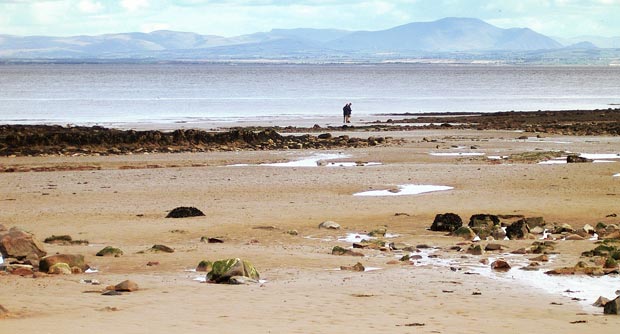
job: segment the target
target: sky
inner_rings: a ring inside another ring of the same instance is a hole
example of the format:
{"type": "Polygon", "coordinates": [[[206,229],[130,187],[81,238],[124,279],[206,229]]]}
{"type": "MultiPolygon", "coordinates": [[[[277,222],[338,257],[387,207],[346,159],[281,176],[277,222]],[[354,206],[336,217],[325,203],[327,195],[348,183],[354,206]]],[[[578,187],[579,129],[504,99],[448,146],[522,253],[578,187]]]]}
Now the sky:
{"type": "Polygon", "coordinates": [[[566,38],[587,35],[620,36],[620,0],[596,0],[588,1],[566,0],[371,0],[292,0],[288,1],[270,0],[243,1],[238,0],[0,0],[0,34],[69,36],[127,32],[148,32],[156,30],[174,30],[229,37],[279,28],[331,28],[349,30],[381,30],[412,22],[432,21],[446,17],[469,17],[478,18],[502,28],[527,27],[549,36],[566,38]]]}

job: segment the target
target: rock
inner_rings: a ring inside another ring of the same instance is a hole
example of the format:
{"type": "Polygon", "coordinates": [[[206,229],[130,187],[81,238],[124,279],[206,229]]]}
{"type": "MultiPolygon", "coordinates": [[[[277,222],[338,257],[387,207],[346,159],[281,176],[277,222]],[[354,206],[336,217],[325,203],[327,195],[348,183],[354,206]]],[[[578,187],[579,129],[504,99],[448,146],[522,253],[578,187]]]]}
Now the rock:
{"type": "Polygon", "coordinates": [[[123,255],[123,251],[121,249],[109,246],[106,246],[106,247],[102,249],[98,252],[97,251],[96,256],[108,256],[119,257],[123,255]]]}
{"type": "Polygon", "coordinates": [[[160,264],[160,262],[158,261],[150,261],[145,265],[150,266],[156,266],[160,264]]]}
{"type": "Polygon", "coordinates": [[[451,232],[455,231],[463,225],[462,220],[457,214],[451,213],[446,213],[444,214],[437,214],[430,228],[432,232],[433,231],[438,231],[451,232]]]}
{"type": "Polygon", "coordinates": [[[359,262],[352,266],[341,266],[340,269],[343,270],[351,271],[364,272],[365,270],[365,268],[362,263],[359,262]]]}
{"type": "Polygon", "coordinates": [[[130,280],[126,280],[114,286],[114,291],[121,292],[131,292],[136,291],[139,289],[138,284],[130,280]]]}
{"type": "Polygon", "coordinates": [[[211,271],[213,266],[213,262],[204,260],[197,265],[196,270],[198,272],[207,272],[211,271]]]}
{"type": "Polygon", "coordinates": [[[402,242],[393,242],[389,244],[389,248],[392,250],[403,250],[408,247],[410,247],[411,246],[407,244],[402,242]]]}
{"type": "Polygon", "coordinates": [[[545,254],[543,254],[539,256],[528,260],[530,260],[530,261],[547,262],[549,261],[549,256],[545,254]]]}
{"type": "Polygon", "coordinates": [[[52,236],[45,239],[43,243],[56,244],[60,244],[62,245],[71,244],[72,238],[71,236],[67,235],[59,235],[61,236],[52,235],[52,236]]]}
{"type": "Polygon", "coordinates": [[[107,296],[113,296],[122,295],[122,292],[117,291],[113,290],[109,290],[102,293],[102,295],[107,296]]]}
{"type": "Polygon", "coordinates": [[[494,238],[496,240],[502,240],[506,237],[506,233],[502,227],[500,226],[495,226],[491,229],[490,234],[490,236],[494,238]]]}
{"type": "Polygon", "coordinates": [[[604,314],[615,314],[615,315],[619,314],[620,306],[620,297],[608,302],[604,305],[604,314]]]}
{"type": "Polygon", "coordinates": [[[521,219],[513,223],[509,226],[506,229],[506,235],[509,239],[513,240],[514,239],[522,239],[526,238],[529,233],[529,228],[527,223],[525,219],[521,219]]]}
{"type": "Polygon", "coordinates": [[[318,226],[320,230],[321,228],[328,229],[338,230],[342,227],[337,223],[332,221],[325,221],[321,223],[318,226]]]}
{"type": "Polygon", "coordinates": [[[471,245],[470,245],[466,252],[469,254],[474,255],[481,255],[485,252],[480,244],[473,244],[471,245]]]}
{"type": "Polygon", "coordinates": [[[381,227],[373,230],[367,234],[368,236],[373,237],[384,237],[387,232],[387,228],[383,227],[381,227]]]}
{"type": "Polygon", "coordinates": [[[503,246],[500,244],[494,243],[490,243],[485,246],[485,251],[499,251],[503,250],[503,246]]]}
{"type": "Polygon", "coordinates": [[[605,272],[602,268],[598,267],[592,267],[588,266],[585,262],[581,261],[573,267],[566,267],[554,269],[549,271],[545,272],[545,274],[550,275],[570,275],[581,274],[593,276],[601,276],[605,274],[605,272]]]}
{"type": "Polygon", "coordinates": [[[210,244],[217,243],[224,243],[224,241],[222,238],[210,237],[202,236],[200,240],[200,242],[207,243],[212,243],[210,244]]]}
{"type": "Polygon", "coordinates": [[[0,305],[0,318],[1,318],[5,317],[9,315],[9,312],[4,306],[0,305]]]}
{"type": "Polygon", "coordinates": [[[593,160],[592,159],[588,159],[577,155],[568,155],[566,159],[566,162],[569,163],[586,163],[593,162],[593,160]]]}
{"type": "Polygon", "coordinates": [[[149,251],[154,252],[158,252],[173,253],[174,251],[174,249],[164,245],[157,244],[150,248],[149,251]]]}
{"type": "Polygon", "coordinates": [[[364,256],[364,254],[350,250],[351,249],[346,249],[342,247],[338,246],[334,246],[332,250],[332,255],[340,255],[359,256],[364,256]]]}
{"type": "Polygon", "coordinates": [[[543,227],[539,226],[535,226],[535,227],[530,229],[530,233],[534,234],[539,235],[543,234],[545,230],[544,229],[543,227]]]}
{"type": "Polygon", "coordinates": [[[330,133],[322,133],[324,134],[319,134],[317,137],[320,139],[330,139],[332,138],[332,134],[330,133]]]}
{"type": "Polygon", "coordinates": [[[212,266],[212,270],[207,273],[207,280],[219,283],[228,283],[231,277],[237,276],[241,276],[256,280],[260,278],[259,272],[256,269],[250,262],[236,258],[235,259],[231,259],[215,261],[212,266]]]}
{"type": "Polygon", "coordinates": [[[48,274],[63,275],[68,275],[72,274],[72,271],[70,266],[66,263],[56,263],[50,267],[47,272],[48,274]]]}
{"type": "Polygon", "coordinates": [[[0,234],[0,253],[3,258],[15,258],[20,261],[29,260],[35,264],[39,261],[39,259],[47,254],[42,245],[32,234],[23,231],[18,228],[14,227],[4,234],[0,234]]]}
{"type": "Polygon", "coordinates": [[[594,235],[596,231],[595,231],[594,227],[588,224],[585,224],[581,230],[590,235],[594,235]]]}
{"type": "Polygon", "coordinates": [[[476,233],[469,227],[465,226],[461,226],[461,227],[454,231],[453,234],[454,235],[458,237],[460,237],[466,240],[472,240],[476,237],[476,233]]]}
{"type": "Polygon", "coordinates": [[[533,245],[529,248],[529,252],[535,254],[546,254],[554,250],[554,247],[555,243],[551,241],[547,241],[541,242],[537,241],[532,244],[533,245]]]}
{"type": "Polygon", "coordinates": [[[584,237],[581,236],[577,234],[571,234],[567,236],[566,235],[565,240],[580,241],[585,240],[584,237]]]}
{"type": "Polygon", "coordinates": [[[499,259],[491,263],[491,269],[498,271],[508,271],[512,268],[511,267],[508,263],[508,262],[502,259],[499,259]]]}
{"type": "Polygon", "coordinates": [[[230,277],[227,283],[233,285],[244,285],[252,283],[259,283],[259,281],[248,277],[242,276],[232,276],[234,277],[230,277]]]}
{"type": "Polygon", "coordinates": [[[526,217],[525,220],[529,228],[538,227],[536,226],[542,227],[543,227],[543,229],[546,224],[543,217],[526,217]]]}
{"type": "Polygon", "coordinates": [[[66,263],[70,268],[77,267],[84,271],[90,267],[85,263],[84,255],[74,254],[59,254],[57,255],[52,255],[45,257],[40,261],[39,266],[39,270],[43,272],[48,272],[53,265],[57,263],[66,263]]]}
{"type": "Polygon", "coordinates": [[[498,216],[494,215],[486,214],[476,214],[471,216],[469,221],[468,226],[474,229],[477,228],[487,229],[500,224],[500,220],[498,216]]]}
{"type": "Polygon", "coordinates": [[[17,265],[13,264],[6,267],[6,271],[13,275],[16,275],[24,277],[31,276],[33,275],[33,267],[30,265],[17,265]]]}
{"type": "Polygon", "coordinates": [[[592,304],[592,306],[599,307],[603,307],[610,301],[609,299],[602,296],[598,296],[600,297],[592,304]]]}
{"type": "Polygon", "coordinates": [[[296,236],[300,233],[296,230],[289,230],[284,233],[291,235],[292,236],[296,236]]]}
{"type": "Polygon", "coordinates": [[[203,212],[198,209],[194,207],[178,207],[170,211],[166,217],[167,218],[185,218],[189,217],[206,216],[203,212]]]}
{"type": "Polygon", "coordinates": [[[559,226],[557,226],[555,227],[554,232],[555,234],[570,233],[574,233],[575,230],[573,229],[571,225],[567,224],[563,224],[559,226]]]}

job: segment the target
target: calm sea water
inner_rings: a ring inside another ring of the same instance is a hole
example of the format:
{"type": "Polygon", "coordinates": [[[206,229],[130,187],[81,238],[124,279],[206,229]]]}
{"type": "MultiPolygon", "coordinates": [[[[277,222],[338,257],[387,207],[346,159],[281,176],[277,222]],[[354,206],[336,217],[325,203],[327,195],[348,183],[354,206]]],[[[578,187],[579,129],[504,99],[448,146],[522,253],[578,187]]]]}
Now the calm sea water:
{"type": "Polygon", "coordinates": [[[237,122],[251,120],[285,120],[292,125],[304,119],[319,118],[332,119],[336,123],[340,122],[342,105],[349,101],[353,103],[353,114],[357,119],[383,113],[428,112],[487,112],[517,110],[601,109],[620,102],[620,67],[508,67],[486,66],[410,65],[225,65],[202,64],[96,65],[46,65],[0,65],[0,123],[102,124],[163,123],[237,122]]]}

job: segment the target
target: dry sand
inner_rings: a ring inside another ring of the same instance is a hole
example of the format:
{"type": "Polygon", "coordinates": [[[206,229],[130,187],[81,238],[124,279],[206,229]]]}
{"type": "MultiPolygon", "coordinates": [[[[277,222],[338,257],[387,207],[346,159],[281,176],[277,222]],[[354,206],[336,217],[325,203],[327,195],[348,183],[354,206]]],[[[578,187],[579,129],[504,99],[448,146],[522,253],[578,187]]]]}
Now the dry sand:
{"type": "MultiPolygon", "coordinates": [[[[498,254],[465,257],[447,249],[463,240],[427,230],[437,213],[454,212],[466,220],[474,213],[541,215],[547,221],[580,226],[599,222],[620,223],[620,218],[605,216],[620,212],[620,177],[620,163],[545,165],[518,163],[492,162],[485,156],[459,157],[432,157],[429,152],[467,152],[472,144],[487,155],[503,155],[540,150],[562,150],[585,153],[619,153],[619,137],[551,137],[533,141],[516,140],[522,133],[491,131],[443,131],[391,132],[387,135],[408,139],[403,146],[340,150],[351,157],[343,161],[381,161],[382,166],[295,168],[256,166],[230,167],[226,165],[285,161],[320,153],[306,150],[110,156],[0,158],[3,167],[44,166],[98,166],[101,170],[0,173],[0,225],[20,227],[42,238],[65,234],[91,242],[88,246],[45,245],[48,253],[81,253],[99,273],[31,278],[0,274],[0,303],[12,313],[0,321],[0,333],[210,333],[328,333],[384,331],[390,333],[609,333],[617,331],[620,316],[602,316],[602,309],[586,306],[593,301],[575,301],[565,294],[547,293],[522,282],[465,274],[469,269],[464,263],[456,272],[443,265],[386,264],[403,254],[364,249],[365,258],[330,255],[332,246],[351,246],[335,240],[349,232],[363,232],[387,225],[388,232],[399,235],[393,241],[442,247],[437,253],[440,258],[473,261],[498,254]],[[248,259],[258,268],[265,283],[245,286],[216,285],[198,282],[199,273],[189,272],[203,259],[215,260],[233,257],[248,259]],[[454,190],[417,195],[385,197],[353,197],[353,193],[374,189],[389,189],[402,184],[450,185],[454,190]],[[95,291],[127,279],[137,282],[141,290],[119,296],[103,296],[95,291]],[[178,206],[194,206],[206,212],[205,218],[165,219],[166,212],[178,206]],[[359,262],[381,270],[359,273],[333,269],[359,262]],[[120,247],[126,255],[116,258],[94,256],[104,246],[120,247]],[[174,254],[138,253],[158,243],[175,248],[174,254]],[[340,231],[318,230],[318,223],[330,219],[344,226],[340,231]],[[224,238],[224,244],[200,243],[201,236],[224,238]],[[98,286],[81,283],[82,279],[95,279],[103,283],[98,286]],[[275,226],[273,230],[255,229],[259,226],[275,226]],[[148,261],[159,261],[158,266],[147,266],[148,261]],[[298,236],[285,233],[297,229],[298,236]]],[[[581,252],[593,248],[593,241],[560,242],[560,254],[547,268],[575,264],[581,252]]],[[[530,245],[532,240],[500,242],[511,250],[530,245]]],[[[373,133],[350,134],[369,137],[373,133]]]]}

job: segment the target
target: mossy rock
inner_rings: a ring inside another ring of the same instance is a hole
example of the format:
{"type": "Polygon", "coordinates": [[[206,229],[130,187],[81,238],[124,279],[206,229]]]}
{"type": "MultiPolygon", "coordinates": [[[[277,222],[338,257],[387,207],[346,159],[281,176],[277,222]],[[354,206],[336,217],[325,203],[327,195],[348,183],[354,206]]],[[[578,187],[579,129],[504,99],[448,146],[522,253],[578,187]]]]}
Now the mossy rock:
{"type": "Polygon", "coordinates": [[[212,266],[212,270],[207,273],[207,280],[219,283],[228,283],[231,277],[237,276],[241,276],[256,280],[260,279],[260,275],[257,269],[249,262],[238,258],[230,259],[215,261],[212,266]]]}
{"type": "Polygon", "coordinates": [[[196,270],[198,272],[207,272],[211,271],[213,266],[213,262],[211,261],[203,260],[197,265],[196,270]]]}
{"type": "Polygon", "coordinates": [[[51,274],[64,275],[68,275],[72,274],[72,270],[68,263],[56,263],[49,268],[48,273],[51,274]]]}
{"type": "Polygon", "coordinates": [[[108,256],[119,257],[123,255],[124,254],[122,250],[121,249],[110,246],[107,246],[101,250],[97,253],[96,252],[96,256],[108,256]]]}
{"type": "Polygon", "coordinates": [[[476,233],[469,227],[465,226],[461,226],[461,227],[454,231],[453,234],[458,237],[460,237],[466,240],[472,240],[476,237],[476,233]]]}

